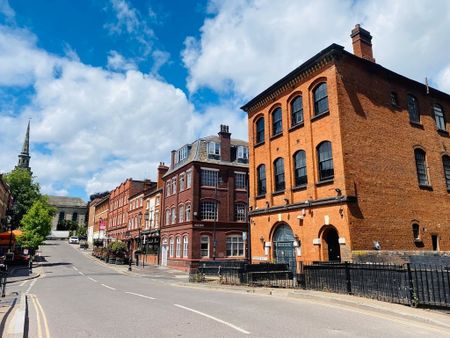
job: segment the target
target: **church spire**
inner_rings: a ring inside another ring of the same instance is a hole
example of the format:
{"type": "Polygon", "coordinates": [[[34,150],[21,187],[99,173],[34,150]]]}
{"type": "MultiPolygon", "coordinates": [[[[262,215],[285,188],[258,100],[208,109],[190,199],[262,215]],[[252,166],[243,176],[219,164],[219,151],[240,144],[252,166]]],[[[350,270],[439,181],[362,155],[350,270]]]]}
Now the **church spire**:
{"type": "Polygon", "coordinates": [[[18,155],[19,159],[16,168],[23,168],[29,170],[31,173],[31,169],[29,165],[30,161],[29,149],[30,129],[30,122],[29,120],[26,133],[22,149],[22,152],[18,155]]]}

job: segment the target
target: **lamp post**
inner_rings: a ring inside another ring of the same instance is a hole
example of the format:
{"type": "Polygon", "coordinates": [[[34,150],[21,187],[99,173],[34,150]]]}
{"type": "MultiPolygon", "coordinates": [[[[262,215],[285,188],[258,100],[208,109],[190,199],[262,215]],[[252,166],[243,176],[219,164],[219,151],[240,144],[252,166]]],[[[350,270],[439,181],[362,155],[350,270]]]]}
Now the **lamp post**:
{"type": "MultiPolygon", "coordinates": [[[[128,267],[128,271],[132,271],[132,255],[131,240],[129,240],[128,245],[128,256],[129,260],[128,267]]],[[[127,231],[126,234],[129,239],[130,237],[130,231],[127,231]]]]}
{"type": "Polygon", "coordinates": [[[138,245],[136,257],[136,266],[139,266],[139,254],[141,251],[141,224],[142,214],[140,211],[138,214],[138,245]]]}
{"type": "Polygon", "coordinates": [[[13,231],[11,221],[11,216],[7,216],[6,220],[7,222],[7,228],[8,228],[10,232],[9,241],[8,250],[9,258],[12,262],[13,258],[12,249],[12,241],[13,231]]]}

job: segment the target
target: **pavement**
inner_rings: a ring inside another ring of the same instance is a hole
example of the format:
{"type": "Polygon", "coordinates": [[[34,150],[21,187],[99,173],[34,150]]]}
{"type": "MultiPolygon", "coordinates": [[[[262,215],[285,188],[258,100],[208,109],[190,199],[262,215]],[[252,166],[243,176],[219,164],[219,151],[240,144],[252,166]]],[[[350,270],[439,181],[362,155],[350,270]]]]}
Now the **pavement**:
{"type": "Polygon", "coordinates": [[[43,248],[45,252],[29,276],[19,269],[15,270],[14,282],[8,284],[9,294],[0,301],[1,328],[6,337],[40,336],[33,333],[48,331],[46,337],[54,336],[81,337],[141,337],[151,335],[157,337],[185,336],[190,337],[229,337],[251,335],[262,337],[291,337],[295,336],[316,337],[342,336],[389,337],[450,337],[450,311],[425,310],[353,296],[306,290],[222,285],[216,279],[206,283],[189,283],[187,272],[152,265],[132,266],[132,272],[128,271],[128,265],[112,265],[93,257],[91,252],[66,243],[55,243],[43,248]],[[132,313],[134,330],[129,332],[119,324],[132,313]],[[41,328],[35,318],[42,318],[41,328]],[[102,313],[102,320],[97,316],[102,313]]]}
{"type": "MultiPolygon", "coordinates": [[[[23,329],[25,318],[24,303],[25,301],[23,293],[14,291],[9,291],[10,286],[16,283],[21,283],[28,280],[38,278],[40,274],[35,271],[37,270],[32,271],[26,266],[13,266],[8,269],[7,283],[5,293],[5,297],[0,297],[0,333],[4,336],[3,334],[8,323],[12,321],[16,321],[18,326],[19,334],[18,336],[23,336],[23,329]]],[[[40,263],[36,262],[33,265],[33,269],[38,267],[40,263]]],[[[14,335],[6,335],[9,337],[14,337],[14,335]]]]}

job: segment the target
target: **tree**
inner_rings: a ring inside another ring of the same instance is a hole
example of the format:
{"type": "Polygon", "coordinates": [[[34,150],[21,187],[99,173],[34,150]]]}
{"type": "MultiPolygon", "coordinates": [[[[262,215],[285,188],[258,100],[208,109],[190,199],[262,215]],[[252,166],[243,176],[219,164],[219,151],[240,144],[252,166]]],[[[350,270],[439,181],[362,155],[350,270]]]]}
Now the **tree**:
{"type": "Polygon", "coordinates": [[[46,236],[51,232],[52,218],[56,211],[55,209],[48,204],[46,197],[41,197],[36,199],[31,207],[23,217],[21,221],[23,234],[17,238],[18,244],[25,248],[36,249],[45,240],[46,236]]]}
{"type": "Polygon", "coordinates": [[[5,175],[6,180],[10,187],[13,198],[13,204],[11,218],[12,216],[11,224],[15,229],[20,225],[22,218],[32,206],[36,199],[40,198],[39,184],[34,182],[31,173],[27,169],[17,168],[5,175]]]}

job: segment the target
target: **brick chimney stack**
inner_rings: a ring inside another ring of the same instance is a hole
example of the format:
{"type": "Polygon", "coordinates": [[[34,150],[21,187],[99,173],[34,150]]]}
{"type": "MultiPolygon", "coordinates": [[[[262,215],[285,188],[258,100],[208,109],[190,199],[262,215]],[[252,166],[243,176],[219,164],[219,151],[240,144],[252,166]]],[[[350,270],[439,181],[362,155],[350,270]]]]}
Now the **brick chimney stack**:
{"type": "Polygon", "coordinates": [[[231,161],[231,134],[229,131],[229,126],[225,125],[221,125],[220,127],[220,131],[218,134],[220,138],[220,152],[221,160],[224,161],[231,161]]]}
{"type": "Polygon", "coordinates": [[[357,57],[363,58],[372,62],[375,62],[375,59],[373,58],[372,43],[371,44],[372,37],[369,31],[365,30],[366,29],[361,28],[360,24],[356,24],[354,29],[351,32],[350,38],[352,38],[353,50],[354,55],[359,56],[357,57]]]}
{"type": "Polygon", "coordinates": [[[164,184],[163,180],[163,176],[166,174],[169,169],[169,167],[165,165],[165,163],[164,162],[160,162],[158,168],[157,167],[158,172],[157,181],[157,189],[162,188],[164,184]]]}

